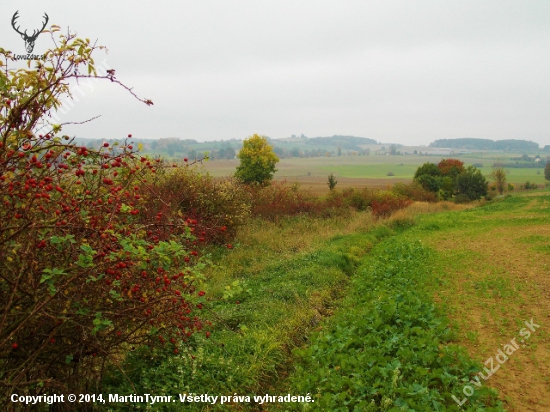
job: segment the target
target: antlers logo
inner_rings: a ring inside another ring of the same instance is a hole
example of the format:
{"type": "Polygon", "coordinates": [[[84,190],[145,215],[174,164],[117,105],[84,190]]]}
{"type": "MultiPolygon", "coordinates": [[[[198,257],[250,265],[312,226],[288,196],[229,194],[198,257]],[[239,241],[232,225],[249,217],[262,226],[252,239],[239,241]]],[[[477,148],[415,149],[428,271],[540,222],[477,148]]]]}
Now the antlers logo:
{"type": "Polygon", "coordinates": [[[42,27],[38,30],[33,31],[33,35],[28,35],[26,29],[23,33],[19,30],[19,26],[17,27],[15,26],[18,15],[18,11],[16,11],[12,18],[12,26],[17,33],[19,33],[24,40],[26,49],[28,53],[32,53],[34,47],[35,41],[38,36],[44,29],[49,19],[48,14],[44,13],[45,20],[42,27]]]}

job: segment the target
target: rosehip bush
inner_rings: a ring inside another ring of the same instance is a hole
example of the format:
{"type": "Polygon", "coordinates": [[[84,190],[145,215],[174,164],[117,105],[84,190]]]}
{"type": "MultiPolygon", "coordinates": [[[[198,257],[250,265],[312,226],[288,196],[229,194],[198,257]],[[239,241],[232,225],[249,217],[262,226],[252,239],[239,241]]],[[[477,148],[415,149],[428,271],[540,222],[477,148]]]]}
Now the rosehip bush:
{"type": "MultiPolygon", "coordinates": [[[[201,318],[202,298],[197,287],[205,262],[195,247],[193,230],[201,222],[182,213],[175,213],[171,200],[159,197],[153,188],[155,178],[168,165],[139,156],[127,141],[114,149],[109,147],[93,150],[78,146],[60,131],[64,125],[47,125],[47,114],[59,106],[61,97],[70,97],[69,85],[71,80],[86,77],[104,78],[129,89],[114,78],[114,70],[105,76],[96,76],[91,55],[98,47],[69,33],[61,36],[57,46],[46,52],[46,59],[27,69],[10,69],[9,64],[16,64],[11,52],[0,49],[0,265],[0,394],[5,402],[11,393],[34,394],[70,391],[77,393],[85,388],[90,393],[99,379],[105,365],[119,360],[121,353],[133,345],[177,346],[208,326],[201,318]]],[[[153,104],[150,100],[138,99],[147,104],[153,104]]]]}

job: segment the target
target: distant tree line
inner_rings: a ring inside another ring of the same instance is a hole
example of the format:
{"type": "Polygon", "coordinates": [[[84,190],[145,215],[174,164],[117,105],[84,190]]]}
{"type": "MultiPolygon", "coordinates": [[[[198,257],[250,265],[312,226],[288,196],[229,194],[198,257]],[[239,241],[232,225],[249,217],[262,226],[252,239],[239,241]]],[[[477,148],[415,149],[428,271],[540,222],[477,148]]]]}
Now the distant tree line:
{"type": "Polygon", "coordinates": [[[209,151],[208,156],[210,160],[232,159],[235,159],[237,155],[236,151],[232,146],[228,145],[228,146],[220,148],[219,150],[213,150],[209,151]]]}
{"type": "Polygon", "coordinates": [[[341,148],[338,148],[335,152],[334,150],[320,149],[302,149],[295,147],[289,149],[278,146],[274,146],[273,149],[279,158],[295,158],[324,157],[348,155],[349,156],[357,155],[362,156],[370,154],[370,149],[365,149],[359,148],[355,150],[347,150],[343,152],[341,148]]]}
{"type": "Polygon", "coordinates": [[[500,163],[503,167],[510,168],[544,168],[548,161],[550,163],[550,155],[545,159],[539,156],[531,157],[527,154],[524,154],[520,157],[512,157],[509,159],[516,162],[512,163],[500,163]]]}
{"type": "Polygon", "coordinates": [[[455,139],[440,139],[436,140],[430,144],[430,147],[439,148],[450,148],[472,150],[494,150],[517,151],[535,151],[540,150],[539,145],[536,143],[531,141],[511,139],[494,141],[489,139],[469,138],[457,138],[455,139]]]}
{"type": "Polygon", "coordinates": [[[501,163],[502,166],[508,168],[537,168],[541,169],[545,167],[546,163],[546,161],[539,161],[541,162],[525,163],[521,163],[517,162],[513,163],[501,163]]]}
{"type": "Polygon", "coordinates": [[[338,146],[343,149],[347,149],[355,151],[363,150],[360,145],[377,144],[377,141],[373,139],[361,137],[349,136],[335,135],[330,137],[321,137],[307,138],[305,141],[306,144],[311,145],[323,145],[338,146]]]}

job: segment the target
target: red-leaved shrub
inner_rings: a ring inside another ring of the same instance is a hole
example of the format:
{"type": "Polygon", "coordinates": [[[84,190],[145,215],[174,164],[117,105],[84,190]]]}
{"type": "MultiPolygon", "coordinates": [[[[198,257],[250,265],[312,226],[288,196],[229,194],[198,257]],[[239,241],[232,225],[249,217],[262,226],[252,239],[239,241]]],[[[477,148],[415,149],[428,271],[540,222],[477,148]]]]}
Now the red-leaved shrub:
{"type": "Polygon", "coordinates": [[[407,198],[401,197],[390,192],[379,192],[376,197],[371,204],[371,209],[374,216],[382,218],[388,217],[393,213],[398,210],[403,209],[412,204],[412,200],[407,198]]]}

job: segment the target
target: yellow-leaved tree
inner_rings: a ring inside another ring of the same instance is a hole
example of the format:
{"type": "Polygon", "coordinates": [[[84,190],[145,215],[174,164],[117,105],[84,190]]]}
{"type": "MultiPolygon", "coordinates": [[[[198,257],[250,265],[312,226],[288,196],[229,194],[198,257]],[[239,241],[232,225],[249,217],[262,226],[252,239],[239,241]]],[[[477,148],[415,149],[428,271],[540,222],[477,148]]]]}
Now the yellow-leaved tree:
{"type": "Polygon", "coordinates": [[[244,141],[242,148],[237,156],[240,160],[240,164],[237,168],[235,176],[245,183],[256,183],[262,185],[269,183],[272,179],[274,174],[277,170],[275,166],[279,159],[273,150],[266,137],[255,134],[244,141]]]}

